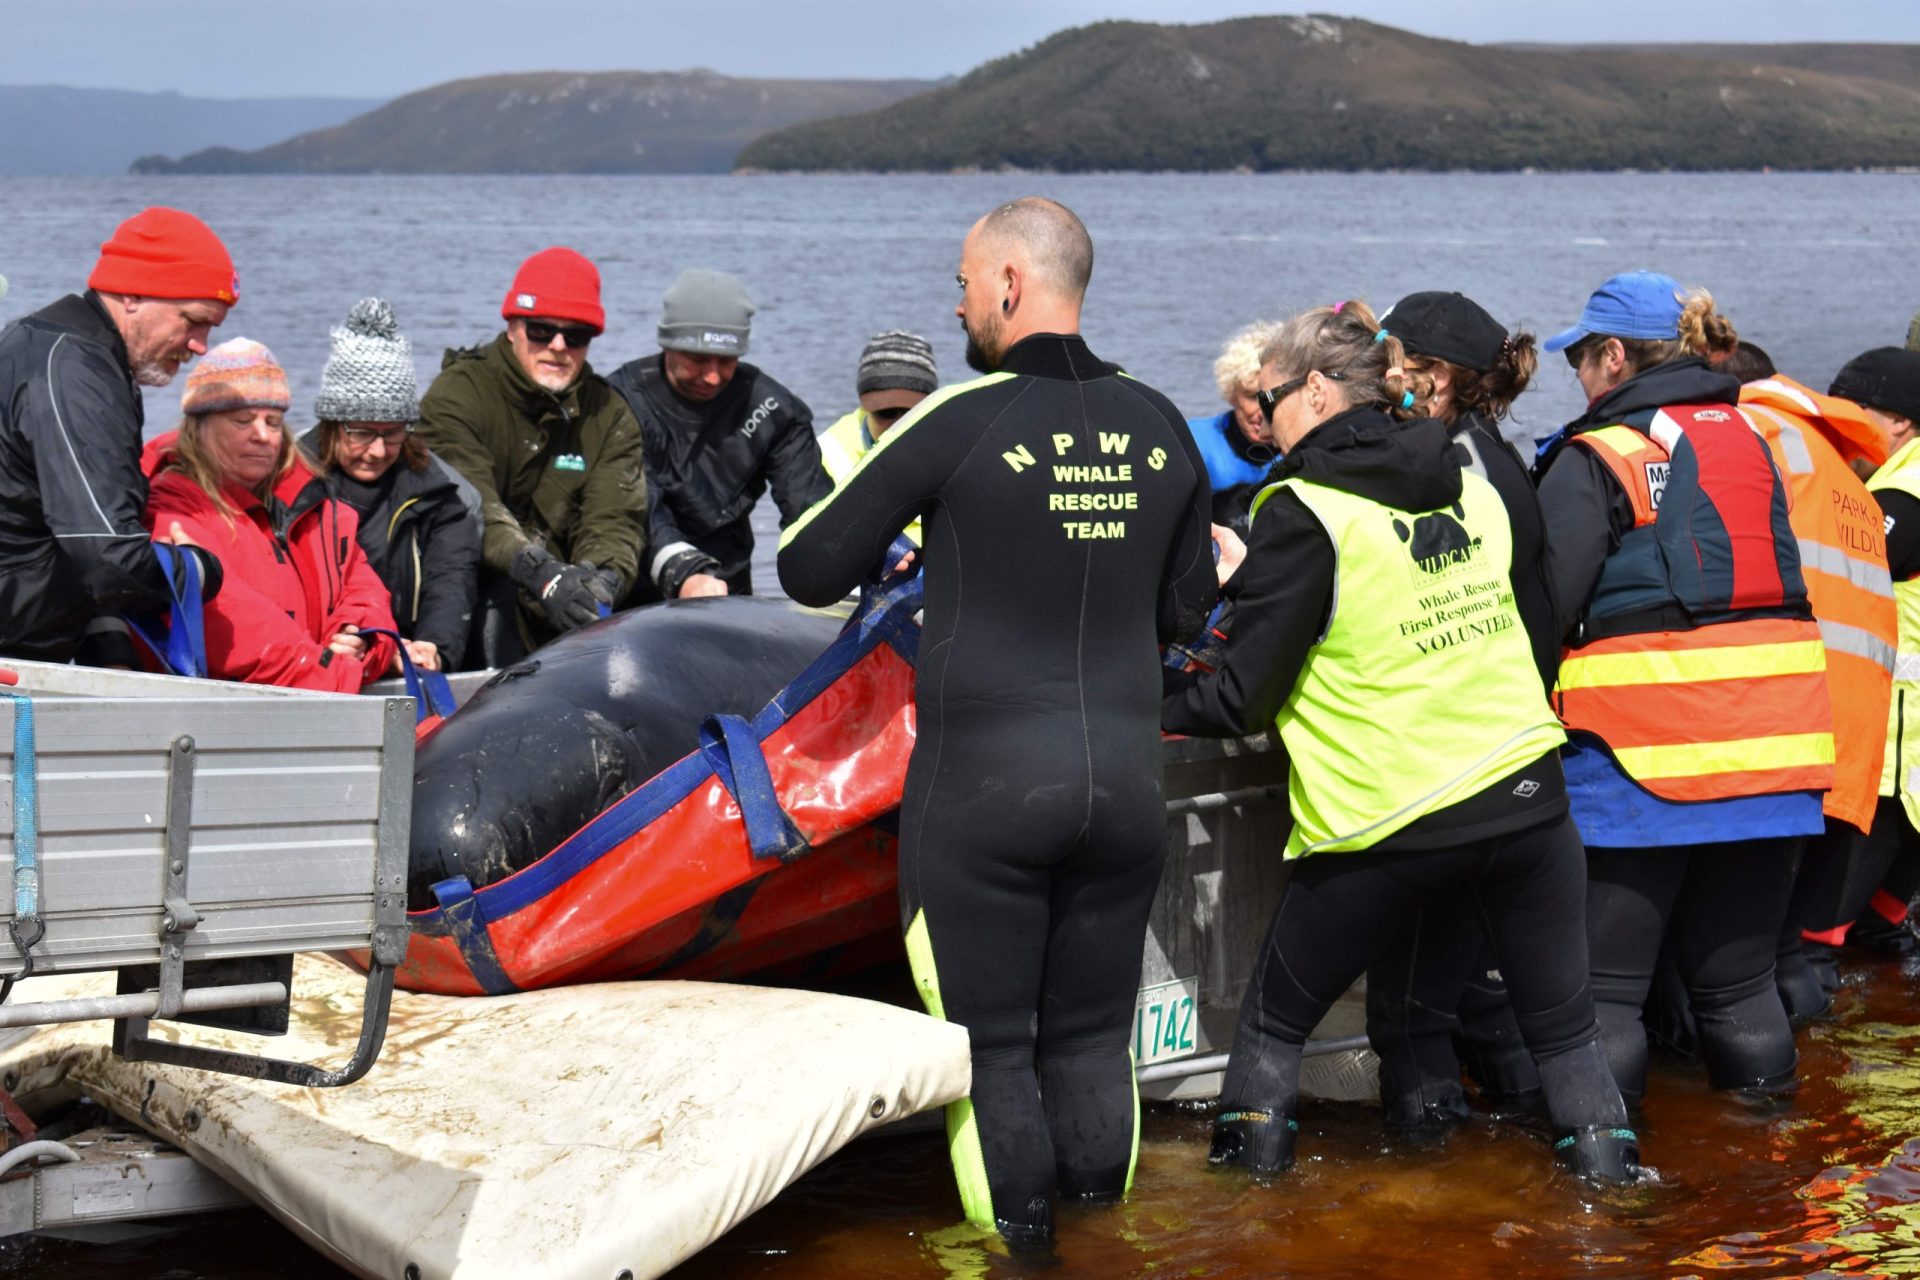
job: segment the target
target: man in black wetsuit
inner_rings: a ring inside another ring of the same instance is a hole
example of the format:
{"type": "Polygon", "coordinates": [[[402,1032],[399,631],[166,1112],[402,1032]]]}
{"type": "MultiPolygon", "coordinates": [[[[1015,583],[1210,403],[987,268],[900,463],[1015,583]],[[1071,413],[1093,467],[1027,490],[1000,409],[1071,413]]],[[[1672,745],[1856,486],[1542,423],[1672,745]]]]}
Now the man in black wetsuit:
{"type": "Polygon", "coordinates": [[[794,599],[819,606],[838,599],[885,559],[890,540],[915,516],[923,519],[926,595],[916,692],[920,725],[900,815],[900,885],[910,961],[928,1011],[969,1028],[973,1059],[972,1096],[947,1112],[951,1150],[968,1218],[1020,1245],[1050,1242],[1054,1200],[1117,1200],[1131,1183],[1138,1119],[1128,1041],[1148,914],[1166,851],[1158,724],[1158,642],[1197,634],[1214,595],[1207,472],[1180,415],[1165,398],[1095,357],[1077,333],[1093,246],[1077,216],[1051,200],[1027,197],[986,214],[966,238],[958,276],[969,363],[988,376],[935,392],[881,439],[848,480],[786,531],[778,558],[782,585],[794,599]]]}
{"type": "Polygon", "coordinates": [[[823,465],[809,407],[787,388],[741,357],[746,355],[754,306],[739,281],[718,272],[697,269],[684,271],[665,295],[658,335],[661,352],[622,365],[608,380],[625,398],[641,426],[650,507],[647,515],[650,560],[630,602],[751,592],[752,510],[770,486],[785,527],[834,487],[823,465]]]}

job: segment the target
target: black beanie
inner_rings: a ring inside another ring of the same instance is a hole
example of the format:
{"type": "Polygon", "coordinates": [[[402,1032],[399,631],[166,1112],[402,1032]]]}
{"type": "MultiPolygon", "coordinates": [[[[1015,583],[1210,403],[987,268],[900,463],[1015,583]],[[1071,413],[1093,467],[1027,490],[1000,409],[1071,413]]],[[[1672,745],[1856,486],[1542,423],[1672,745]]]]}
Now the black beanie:
{"type": "Polygon", "coordinates": [[[1478,372],[1488,372],[1496,365],[1509,335],[1507,330],[1479,305],[1458,292],[1418,292],[1402,298],[1379,319],[1386,333],[1399,340],[1410,354],[1444,361],[1478,372]]]}
{"type": "Polygon", "coordinates": [[[1890,346],[1870,350],[1850,360],[1834,378],[1828,393],[1867,407],[1893,413],[1920,424],[1920,352],[1890,346]]]}

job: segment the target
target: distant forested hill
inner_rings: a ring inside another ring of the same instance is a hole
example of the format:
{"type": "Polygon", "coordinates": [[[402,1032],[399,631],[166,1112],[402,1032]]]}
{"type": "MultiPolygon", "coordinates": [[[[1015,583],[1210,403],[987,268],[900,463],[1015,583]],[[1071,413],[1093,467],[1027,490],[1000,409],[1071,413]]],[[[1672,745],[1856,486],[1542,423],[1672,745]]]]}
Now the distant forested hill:
{"type": "Polygon", "coordinates": [[[547,72],[500,75],[450,82],[409,94],[343,124],[294,137],[254,151],[220,148],[199,151],[177,160],[149,155],[134,170],[146,173],[689,173],[729,171],[741,147],[755,136],[804,120],[864,112],[932,88],[934,81],[781,80],[726,77],[712,72],[628,72],[592,73],[547,72]]]}
{"type": "Polygon", "coordinates": [[[1053,170],[1521,169],[1821,169],[1920,166],[1920,48],[1899,45],[1667,46],[1479,46],[1431,38],[1350,18],[1251,17],[1191,27],[1109,22],[1063,31],[1024,51],[986,64],[947,86],[861,115],[794,126],[755,140],[737,158],[749,169],[894,171],[1017,168],[1053,170]]]}
{"type": "Polygon", "coordinates": [[[0,175],[123,175],[138,157],[156,151],[182,151],[218,145],[240,148],[259,147],[301,132],[333,125],[381,105],[378,99],[319,98],[217,99],[186,97],[174,92],[154,93],[47,86],[0,86],[0,175]]]}

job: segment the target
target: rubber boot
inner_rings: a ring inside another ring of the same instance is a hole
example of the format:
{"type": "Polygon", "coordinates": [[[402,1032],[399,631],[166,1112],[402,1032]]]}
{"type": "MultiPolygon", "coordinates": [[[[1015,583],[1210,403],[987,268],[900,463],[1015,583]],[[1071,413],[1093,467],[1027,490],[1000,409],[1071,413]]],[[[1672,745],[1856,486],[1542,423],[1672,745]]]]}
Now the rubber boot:
{"type": "Polygon", "coordinates": [[[1809,957],[1803,952],[1796,952],[1790,957],[1782,955],[1776,962],[1775,985],[1790,1022],[1799,1023],[1825,1015],[1831,1008],[1831,999],[1809,957]]]}
{"type": "Polygon", "coordinates": [[[1023,1214],[1013,1218],[995,1216],[995,1226],[1012,1255],[1030,1258],[1046,1257],[1052,1254],[1054,1243],[1053,1206],[1046,1196],[1035,1196],[1029,1201],[1023,1214]]]}
{"type": "Polygon", "coordinates": [[[1255,1173],[1266,1174],[1284,1172],[1293,1166],[1298,1123],[1271,1110],[1246,1108],[1224,1110],[1214,1119],[1209,1164],[1240,1167],[1255,1173]]]}
{"type": "Polygon", "coordinates": [[[1638,1140],[1634,1130],[1625,1127],[1596,1125],[1585,1127],[1562,1136],[1553,1144],[1556,1158],[1582,1180],[1598,1185],[1631,1185],[1638,1181],[1641,1173],[1638,1140]]]}
{"type": "Polygon", "coordinates": [[[1839,990],[1841,984],[1837,959],[1839,952],[1838,947],[1803,940],[1802,954],[1810,970],[1814,974],[1824,993],[1830,997],[1839,990]]]}
{"type": "Polygon", "coordinates": [[[1767,1106],[1782,1102],[1794,1096],[1799,1086],[1796,1061],[1795,1065],[1777,1073],[1745,1083],[1732,1086],[1731,1091],[1747,1102],[1767,1106]]]}
{"type": "Polygon", "coordinates": [[[1382,1056],[1379,1072],[1380,1093],[1388,1132],[1407,1141],[1426,1143],[1438,1141],[1451,1129],[1473,1117],[1459,1079],[1435,1079],[1420,1070],[1417,1065],[1382,1056]]]}
{"type": "Polygon", "coordinates": [[[1893,955],[1907,955],[1914,950],[1915,939],[1906,922],[1907,904],[1882,889],[1876,891],[1867,909],[1863,911],[1848,932],[1847,941],[1850,946],[1893,955]]]}

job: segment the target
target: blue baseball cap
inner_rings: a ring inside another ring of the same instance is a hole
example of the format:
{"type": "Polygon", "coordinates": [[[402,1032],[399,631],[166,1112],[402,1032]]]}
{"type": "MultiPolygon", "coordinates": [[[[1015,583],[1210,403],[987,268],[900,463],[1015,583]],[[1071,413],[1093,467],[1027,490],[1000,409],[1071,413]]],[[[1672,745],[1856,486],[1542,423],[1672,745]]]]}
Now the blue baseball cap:
{"type": "Polygon", "coordinates": [[[1575,326],[1549,337],[1542,345],[1546,352],[1558,352],[1593,334],[1632,339],[1678,339],[1678,323],[1683,311],[1682,288],[1671,276],[1643,270],[1614,275],[1592,294],[1575,326]]]}

